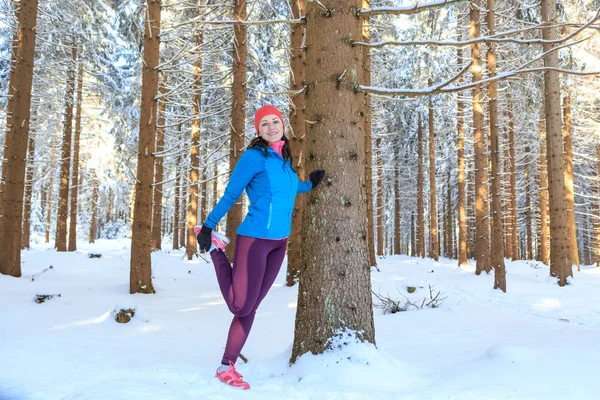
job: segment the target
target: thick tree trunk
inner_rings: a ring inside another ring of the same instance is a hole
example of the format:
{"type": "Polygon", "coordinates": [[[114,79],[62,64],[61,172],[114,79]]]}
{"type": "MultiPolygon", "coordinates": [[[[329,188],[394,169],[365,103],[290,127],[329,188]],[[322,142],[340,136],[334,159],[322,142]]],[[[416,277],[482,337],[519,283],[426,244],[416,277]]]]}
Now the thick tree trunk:
{"type": "Polygon", "coordinates": [[[130,266],[130,293],[154,293],[152,281],[151,248],[152,197],[152,187],[154,172],[154,149],[156,132],[157,106],[156,96],[158,89],[158,67],[159,58],[161,11],[162,0],[147,0],[143,56],[142,89],[138,150],[138,159],[135,190],[134,217],[132,227],[131,261],[130,266]]]}
{"type": "MultiPolygon", "coordinates": [[[[153,208],[151,240],[151,251],[160,250],[162,246],[162,212],[163,184],[162,184],[164,173],[163,162],[164,158],[160,156],[155,157],[154,174],[153,199],[153,208]]],[[[156,137],[156,146],[155,153],[159,154],[164,151],[165,141],[165,123],[166,101],[164,97],[167,90],[167,75],[161,72],[161,82],[159,86],[159,92],[160,98],[158,103],[156,137]]]]}
{"type": "Polygon", "coordinates": [[[550,236],[548,220],[548,192],[548,171],[546,155],[546,126],[543,118],[540,118],[540,151],[539,174],[539,207],[540,223],[539,227],[540,231],[539,235],[540,239],[539,244],[539,258],[544,264],[549,265],[550,261],[550,236]]]}
{"type": "MultiPolygon", "coordinates": [[[[506,293],[506,273],[504,261],[503,218],[502,196],[501,173],[498,121],[497,82],[493,81],[488,84],[489,108],[489,122],[491,153],[491,175],[492,183],[491,187],[492,209],[491,262],[491,266],[494,271],[494,289],[499,289],[506,293]]],[[[487,53],[487,66],[490,78],[496,77],[496,59],[495,44],[491,41],[487,53]]],[[[495,33],[495,0],[487,0],[487,23],[489,34],[492,35],[495,33]]]]}
{"type": "Polygon", "coordinates": [[[307,161],[307,170],[325,169],[331,182],[309,193],[303,226],[304,238],[302,251],[305,268],[300,277],[294,339],[291,362],[304,353],[320,354],[335,345],[332,341],[343,332],[357,336],[363,341],[374,343],[375,339],[366,221],[365,185],[364,126],[365,106],[363,96],[354,92],[353,87],[364,78],[362,49],[350,45],[345,38],[361,36],[362,21],[355,16],[351,8],[360,9],[362,0],[331,0],[326,6],[336,12],[326,13],[315,1],[307,4],[307,72],[310,88],[306,95],[307,120],[318,122],[311,126],[310,140],[307,144],[307,153],[312,155],[307,161]]]}
{"type": "MultiPolygon", "coordinates": [[[[488,196],[488,180],[486,171],[488,167],[488,161],[486,155],[487,150],[484,131],[483,96],[481,85],[477,84],[473,90],[473,113],[475,172],[475,242],[476,274],[480,275],[482,271],[491,272],[490,260],[488,196]]],[[[472,0],[470,10],[470,39],[478,39],[481,34],[480,18],[481,0],[472,0]]],[[[473,43],[471,47],[473,65],[472,68],[473,82],[481,81],[482,74],[481,43],[473,43]]]]}
{"type": "Polygon", "coordinates": [[[400,175],[399,173],[400,169],[400,162],[399,158],[400,146],[400,141],[397,137],[393,144],[394,148],[394,220],[394,250],[393,254],[398,255],[402,253],[401,246],[401,215],[400,192],[400,183],[399,185],[400,175]]]}
{"type": "Polygon", "coordinates": [[[77,46],[73,43],[71,49],[72,58],[67,75],[68,78],[66,87],[65,102],[65,109],[63,125],[63,140],[61,154],[60,175],[56,229],[55,246],[58,252],[62,252],[67,251],[67,235],[68,207],[71,165],[72,157],[71,149],[72,145],[72,135],[73,105],[76,77],[77,46]]]}
{"type": "MultiPolygon", "coordinates": [[[[550,239],[551,244],[550,251],[550,275],[558,277],[559,286],[567,285],[567,277],[572,276],[572,267],[568,234],[565,191],[563,141],[562,134],[560,82],[558,71],[554,70],[546,70],[544,74],[544,85],[546,126],[547,138],[549,189],[550,239]]],[[[542,0],[542,21],[556,24],[556,0],[542,0]]],[[[558,52],[554,51],[544,56],[544,67],[558,68],[558,52]]],[[[558,37],[557,27],[542,29],[543,40],[556,41],[558,37]]],[[[558,44],[547,44],[543,46],[546,53],[558,44]]]]}
{"type": "Polygon", "coordinates": [[[77,201],[78,200],[79,162],[81,127],[82,96],[83,84],[83,62],[80,61],[77,82],[77,97],[75,117],[75,136],[73,142],[73,163],[71,181],[70,211],[69,228],[68,251],[72,252],[77,250],[76,242],[77,234],[77,210],[78,206],[77,201]]]}
{"type": "MultiPolygon", "coordinates": [[[[304,91],[298,92],[304,88],[305,82],[306,63],[304,43],[305,33],[305,26],[301,24],[295,24],[291,26],[290,49],[290,90],[297,93],[291,96],[292,108],[289,117],[291,132],[290,137],[292,156],[296,163],[294,167],[300,180],[306,180],[305,165],[305,146],[306,142],[305,101],[304,91]]],[[[288,259],[286,279],[286,286],[293,286],[298,281],[302,263],[301,253],[302,241],[302,223],[305,207],[305,196],[296,196],[290,236],[288,242],[288,259]]],[[[302,18],[306,13],[306,0],[292,1],[292,15],[294,19],[302,18]]]]}
{"type": "Polygon", "coordinates": [[[533,260],[533,233],[532,224],[531,201],[531,187],[533,183],[530,177],[529,170],[529,166],[526,166],[525,173],[526,203],[526,219],[527,241],[527,254],[526,258],[529,260],[533,260]]]}
{"type": "Polygon", "coordinates": [[[417,186],[417,223],[418,249],[417,253],[420,258],[425,258],[425,237],[424,230],[425,226],[424,217],[424,176],[423,143],[423,133],[421,117],[421,112],[418,115],[418,134],[417,145],[418,149],[417,151],[418,155],[417,186]]]}
{"type": "Polygon", "coordinates": [[[383,161],[381,147],[381,138],[376,139],[376,151],[377,173],[377,182],[376,203],[377,211],[376,209],[377,221],[377,255],[381,256],[384,255],[384,249],[386,241],[384,239],[383,212],[383,161]]]}
{"type": "MultiPolygon", "coordinates": [[[[189,199],[187,213],[187,231],[186,252],[188,260],[192,259],[197,250],[197,244],[196,235],[193,230],[197,223],[198,209],[199,165],[200,165],[200,126],[201,92],[202,66],[200,55],[195,59],[193,75],[194,79],[192,87],[193,94],[192,97],[192,115],[190,165],[190,182],[188,190],[189,199]]],[[[202,37],[200,32],[196,31],[195,37],[197,46],[202,45],[202,37]]]]}
{"type": "MultiPolygon", "coordinates": [[[[435,156],[435,143],[434,120],[434,111],[431,97],[429,98],[428,113],[429,147],[429,178],[430,206],[429,210],[430,218],[430,257],[437,261],[439,258],[439,238],[438,234],[437,211],[436,177],[435,156]]],[[[430,79],[429,83],[432,84],[430,79]]]]}
{"type": "Polygon", "coordinates": [[[564,125],[563,129],[564,145],[564,155],[565,159],[564,170],[565,189],[566,199],[566,210],[568,234],[568,238],[570,246],[570,255],[572,263],[576,265],[580,272],[580,266],[577,239],[577,233],[575,215],[574,190],[573,169],[572,125],[571,118],[571,101],[569,96],[565,96],[564,101],[564,125]]]}
{"type": "MultiPolygon", "coordinates": [[[[242,24],[234,24],[233,60],[232,108],[231,127],[230,150],[230,175],[243,151],[244,144],[244,136],[246,112],[246,60],[247,56],[246,25],[242,24]]],[[[231,240],[235,237],[237,229],[242,220],[242,200],[238,199],[231,209],[227,212],[227,221],[226,234],[231,240]]],[[[234,19],[242,21],[246,19],[247,15],[246,6],[246,0],[234,0],[234,19]]],[[[231,241],[226,250],[229,259],[233,260],[235,249],[235,239],[231,241]]]]}
{"type": "Polygon", "coordinates": [[[24,186],[30,119],[30,110],[36,34],[35,30],[37,14],[37,0],[21,0],[18,15],[18,43],[15,60],[10,76],[9,86],[13,91],[8,93],[12,95],[11,107],[7,112],[7,130],[4,140],[4,158],[9,161],[2,167],[2,181],[0,185],[0,213],[3,220],[0,229],[0,274],[21,277],[21,230],[22,226],[24,186]]]}
{"type": "Polygon", "coordinates": [[[95,169],[91,177],[93,186],[91,200],[90,205],[91,203],[91,208],[92,214],[90,224],[89,239],[89,243],[95,243],[96,238],[97,226],[98,202],[99,201],[98,194],[98,179],[95,169]]]}

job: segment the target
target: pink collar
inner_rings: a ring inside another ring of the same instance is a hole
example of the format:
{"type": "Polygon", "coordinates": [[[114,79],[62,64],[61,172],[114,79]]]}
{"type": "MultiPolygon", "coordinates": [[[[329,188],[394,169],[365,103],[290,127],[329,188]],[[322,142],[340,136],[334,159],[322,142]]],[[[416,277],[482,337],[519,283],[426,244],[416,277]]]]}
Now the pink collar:
{"type": "Polygon", "coordinates": [[[269,142],[269,146],[275,151],[283,158],[282,149],[285,143],[285,141],[283,140],[279,140],[281,141],[270,143],[269,142]]]}

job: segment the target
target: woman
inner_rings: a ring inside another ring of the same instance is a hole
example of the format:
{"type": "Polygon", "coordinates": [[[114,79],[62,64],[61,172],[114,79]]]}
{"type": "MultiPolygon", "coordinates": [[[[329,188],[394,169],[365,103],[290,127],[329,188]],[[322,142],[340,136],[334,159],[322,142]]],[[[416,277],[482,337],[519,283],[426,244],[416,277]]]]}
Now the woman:
{"type": "Polygon", "coordinates": [[[249,334],[257,308],[276,279],[286,253],[287,238],[290,233],[292,214],[296,195],[316,188],[326,173],[322,170],[314,171],[309,176],[310,181],[301,182],[293,169],[289,141],[284,135],[284,120],[280,112],[273,106],[265,105],[256,112],[254,122],[257,135],[237,162],[223,196],[199,229],[197,239],[201,250],[209,251],[215,267],[217,279],[226,304],[234,315],[221,364],[215,375],[221,381],[236,388],[249,389],[249,385],[235,369],[235,363],[249,334]],[[229,241],[224,235],[212,231],[221,219],[237,200],[245,189],[251,203],[247,215],[237,230],[233,268],[223,250],[229,241]]]}

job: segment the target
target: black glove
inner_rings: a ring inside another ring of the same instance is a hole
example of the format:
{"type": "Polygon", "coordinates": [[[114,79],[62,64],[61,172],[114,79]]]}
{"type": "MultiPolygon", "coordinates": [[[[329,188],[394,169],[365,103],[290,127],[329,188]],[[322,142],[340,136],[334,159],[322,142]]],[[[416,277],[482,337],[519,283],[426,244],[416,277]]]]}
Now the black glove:
{"type": "Polygon", "coordinates": [[[203,225],[200,231],[197,236],[197,242],[201,251],[206,252],[210,249],[212,243],[211,236],[212,229],[207,227],[208,226],[203,225]]]}
{"type": "Polygon", "coordinates": [[[318,170],[311,172],[309,175],[309,180],[311,181],[313,189],[317,187],[325,175],[325,171],[323,170],[318,170]]]}

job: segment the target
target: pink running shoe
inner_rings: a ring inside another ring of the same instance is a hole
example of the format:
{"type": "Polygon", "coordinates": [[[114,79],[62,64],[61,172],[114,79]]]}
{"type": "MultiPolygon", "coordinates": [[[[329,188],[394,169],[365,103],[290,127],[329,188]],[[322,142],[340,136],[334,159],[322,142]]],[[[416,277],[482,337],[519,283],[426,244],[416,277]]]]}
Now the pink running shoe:
{"type": "MultiPolygon", "coordinates": [[[[213,246],[224,251],[225,248],[230,242],[229,238],[228,238],[224,235],[218,232],[212,230],[211,235],[211,242],[213,246]]],[[[202,226],[197,224],[194,228],[194,231],[197,236],[201,230],[202,226]]],[[[212,249],[208,251],[210,252],[212,249]]]]}
{"type": "Polygon", "coordinates": [[[228,369],[221,372],[217,370],[215,376],[222,382],[233,387],[243,389],[245,390],[250,389],[250,385],[242,379],[243,377],[235,368],[234,364],[230,361],[228,369]]]}

